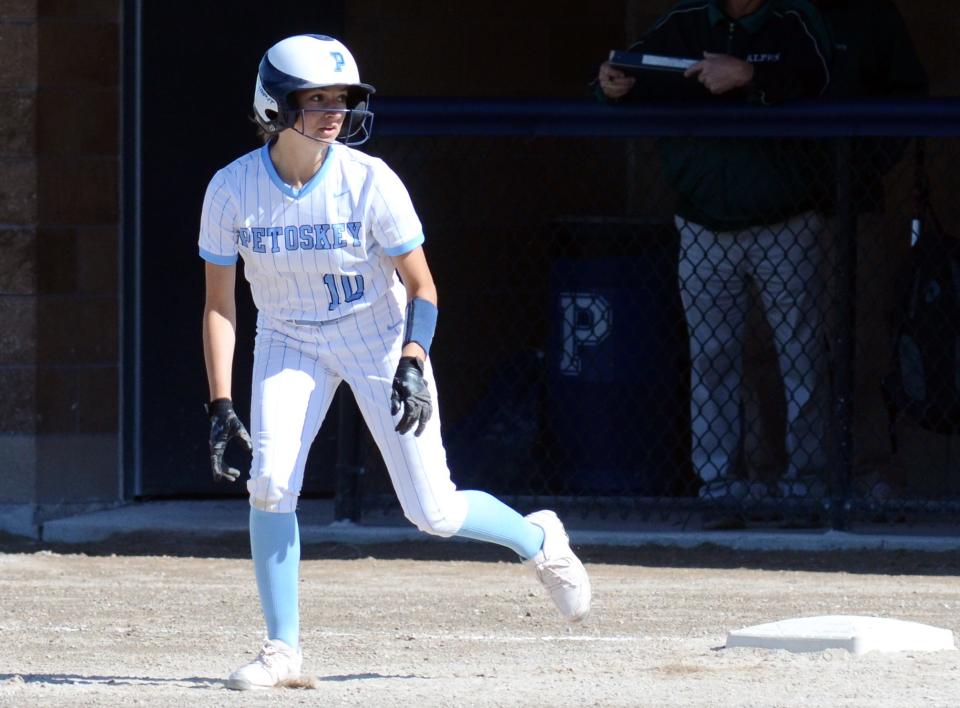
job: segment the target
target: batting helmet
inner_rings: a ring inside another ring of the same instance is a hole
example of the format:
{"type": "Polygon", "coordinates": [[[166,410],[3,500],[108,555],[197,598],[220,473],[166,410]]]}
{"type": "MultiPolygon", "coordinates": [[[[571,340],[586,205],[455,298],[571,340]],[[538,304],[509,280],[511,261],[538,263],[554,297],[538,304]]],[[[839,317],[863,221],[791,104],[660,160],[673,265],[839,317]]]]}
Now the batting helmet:
{"type": "Polygon", "coordinates": [[[292,36],[277,43],[266,52],[260,62],[253,103],[255,120],[267,135],[274,135],[287,128],[294,127],[300,109],[292,95],[298,90],[343,85],[347,86],[347,105],[343,131],[337,139],[349,145],[359,145],[369,138],[374,114],[369,110],[371,94],[376,91],[372,85],[360,82],[357,64],[346,46],[337,40],[328,36],[308,34],[292,36]]]}

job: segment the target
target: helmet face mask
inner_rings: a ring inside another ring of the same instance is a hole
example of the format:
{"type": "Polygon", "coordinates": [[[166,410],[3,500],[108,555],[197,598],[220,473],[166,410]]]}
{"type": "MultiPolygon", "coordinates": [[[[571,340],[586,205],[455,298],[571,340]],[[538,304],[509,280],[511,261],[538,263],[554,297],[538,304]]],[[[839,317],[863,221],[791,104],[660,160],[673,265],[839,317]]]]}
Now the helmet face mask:
{"type": "Polygon", "coordinates": [[[336,139],[348,145],[359,145],[369,139],[374,115],[369,109],[371,96],[375,91],[374,87],[360,82],[358,69],[355,61],[347,48],[337,40],[321,35],[298,35],[282,40],[266,52],[260,63],[254,95],[254,117],[265,134],[273,136],[290,127],[309,138],[317,140],[304,132],[303,112],[321,109],[302,109],[296,103],[295,91],[342,85],[347,89],[346,109],[322,109],[326,112],[344,112],[343,128],[336,139]]]}
{"type": "Polygon", "coordinates": [[[366,108],[367,102],[360,102],[353,108],[303,108],[287,110],[280,113],[274,121],[277,125],[281,124],[308,138],[320,142],[329,142],[323,139],[315,137],[306,132],[307,120],[307,115],[313,113],[338,113],[343,114],[340,132],[336,140],[350,146],[363,144],[369,139],[373,121],[374,114],[366,108]]]}

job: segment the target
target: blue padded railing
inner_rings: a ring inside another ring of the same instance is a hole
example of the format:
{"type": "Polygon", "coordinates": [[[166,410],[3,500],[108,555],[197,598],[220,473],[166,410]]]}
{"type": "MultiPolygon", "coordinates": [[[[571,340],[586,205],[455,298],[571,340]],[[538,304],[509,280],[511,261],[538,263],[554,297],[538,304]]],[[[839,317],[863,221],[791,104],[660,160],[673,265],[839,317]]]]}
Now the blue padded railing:
{"type": "Polygon", "coordinates": [[[587,99],[577,101],[553,99],[531,100],[491,100],[452,98],[378,98],[371,106],[375,114],[375,136],[482,135],[600,137],[677,136],[704,137],[742,136],[791,137],[896,136],[960,136],[960,98],[843,101],[826,100],[799,102],[773,107],[685,103],[652,103],[642,106],[609,106],[587,99]]]}

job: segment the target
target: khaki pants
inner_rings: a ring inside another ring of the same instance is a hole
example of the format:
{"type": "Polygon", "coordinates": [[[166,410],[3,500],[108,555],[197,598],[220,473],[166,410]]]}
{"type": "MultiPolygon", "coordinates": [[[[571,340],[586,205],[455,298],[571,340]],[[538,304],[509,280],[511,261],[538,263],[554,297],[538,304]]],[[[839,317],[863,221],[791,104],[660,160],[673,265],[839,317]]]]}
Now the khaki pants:
{"type": "Polygon", "coordinates": [[[745,341],[753,291],[773,337],[786,411],[784,445],[787,458],[785,480],[821,474],[825,467],[826,397],[826,353],[824,348],[822,259],[824,222],[816,212],[805,212],[779,224],[760,226],[734,232],[716,232],[678,217],[674,220],[682,238],[679,266],[680,288],[690,337],[692,454],[693,468],[704,483],[733,478],[741,455],[745,431],[742,392],[745,341]]]}

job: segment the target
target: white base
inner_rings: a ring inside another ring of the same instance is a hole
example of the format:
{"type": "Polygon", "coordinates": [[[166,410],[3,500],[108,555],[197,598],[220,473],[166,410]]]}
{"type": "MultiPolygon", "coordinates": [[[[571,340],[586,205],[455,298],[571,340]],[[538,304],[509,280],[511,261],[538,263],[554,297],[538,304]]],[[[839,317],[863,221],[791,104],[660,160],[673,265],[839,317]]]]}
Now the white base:
{"type": "Polygon", "coordinates": [[[837,615],[790,619],[729,631],[726,648],[746,647],[787,650],[793,652],[815,652],[830,649],[844,649],[854,654],[861,654],[871,651],[885,652],[955,650],[953,631],[913,622],[876,617],[837,615]]]}

